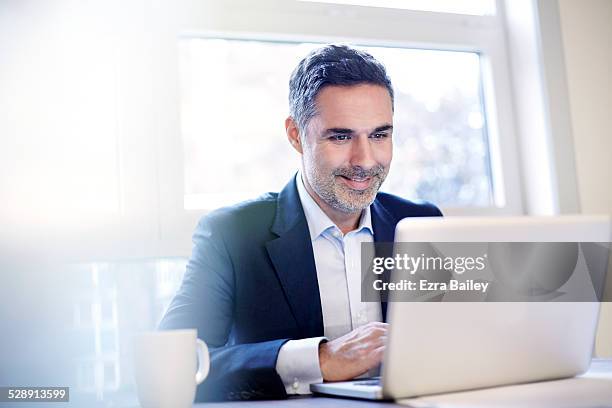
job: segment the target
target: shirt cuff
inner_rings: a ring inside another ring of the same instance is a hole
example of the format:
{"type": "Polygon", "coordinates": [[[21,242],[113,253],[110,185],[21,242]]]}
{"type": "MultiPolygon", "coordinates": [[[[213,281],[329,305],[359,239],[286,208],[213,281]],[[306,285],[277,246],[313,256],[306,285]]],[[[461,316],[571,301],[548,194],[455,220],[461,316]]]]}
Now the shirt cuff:
{"type": "Polygon", "coordinates": [[[328,340],[324,337],[314,337],[297,340],[291,340],[287,342],[280,348],[276,365],[276,370],[284,384],[287,394],[310,394],[310,384],[323,382],[319,361],[319,346],[321,342],[328,340]]]}

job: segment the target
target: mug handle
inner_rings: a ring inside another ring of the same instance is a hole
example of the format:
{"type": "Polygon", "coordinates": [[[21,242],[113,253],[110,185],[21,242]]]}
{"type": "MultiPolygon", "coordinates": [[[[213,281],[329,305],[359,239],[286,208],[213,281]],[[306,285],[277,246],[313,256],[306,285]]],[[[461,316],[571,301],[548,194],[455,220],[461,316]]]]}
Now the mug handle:
{"type": "Polygon", "coordinates": [[[208,349],[204,341],[198,338],[196,340],[196,347],[198,363],[198,369],[195,375],[196,384],[198,385],[202,383],[207,376],[209,371],[210,362],[208,349]]]}

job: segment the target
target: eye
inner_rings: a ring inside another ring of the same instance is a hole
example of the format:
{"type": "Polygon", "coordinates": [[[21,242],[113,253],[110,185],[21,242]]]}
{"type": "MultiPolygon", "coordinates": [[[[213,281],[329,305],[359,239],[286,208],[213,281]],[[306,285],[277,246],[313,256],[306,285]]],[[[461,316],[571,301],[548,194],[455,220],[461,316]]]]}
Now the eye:
{"type": "Polygon", "coordinates": [[[337,141],[339,142],[346,141],[351,139],[351,136],[347,134],[335,134],[329,137],[329,139],[333,141],[337,141]]]}
{"type": "Polygon", "coordinates": [[[390,135],[386,132],[379,132],[372,134],[370,137],[374,139],[383,139],[389,136],[390,135]]]}

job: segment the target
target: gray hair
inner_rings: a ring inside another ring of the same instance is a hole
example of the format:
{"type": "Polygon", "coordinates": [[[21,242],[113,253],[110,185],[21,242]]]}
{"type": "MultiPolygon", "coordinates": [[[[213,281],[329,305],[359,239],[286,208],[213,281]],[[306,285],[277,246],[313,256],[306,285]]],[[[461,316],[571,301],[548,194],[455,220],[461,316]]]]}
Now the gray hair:
{"type": "Polygon", "coordinates": [[[317,112],[315,101],[317,94],[326,86],[348,86],[362,84],[370,84],[383,86],[388,90],[393,105],[394,94],[391,82],[384,66],[369,53],[344,45],[327,45],[311,52],[300,62],[291,75],[289,83],[289,100],[290,114],[297,123],[300,133],[304,132],[309,121],[317,112]]]}

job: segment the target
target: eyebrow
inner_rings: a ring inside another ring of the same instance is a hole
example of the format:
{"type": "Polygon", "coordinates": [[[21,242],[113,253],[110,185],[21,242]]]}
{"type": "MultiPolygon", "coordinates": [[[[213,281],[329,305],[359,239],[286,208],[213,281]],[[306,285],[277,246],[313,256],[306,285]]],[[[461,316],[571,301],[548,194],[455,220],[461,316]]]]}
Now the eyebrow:
{"type": "Polygon", "coordinates": [[[351,129],[347,128],[328,128],[330,129],[326,129],[323,134],[325,135],[334,134],[351,134],[355,132],[351,129]]]}
{"type": "Polygon", "coordinates": [[[388,124],[386,125],[380,126],[374,129],[375,130],[371,133],[383,132],[386,131],[393,130],[393,126],[388,124]]]}
{"type": "MultiPolygon", "coordinates": [[[[323,135],[338,134],[352,134],[356,132],[352,129],[348,128],[329,128],[329,129],[324,130],[323,135]]],[[[393,126],[389,124],[386,124],[381,126],[377,127],[370,132],[370,134],[380,132],[388,131],[393,129],[393,126]]]]}

